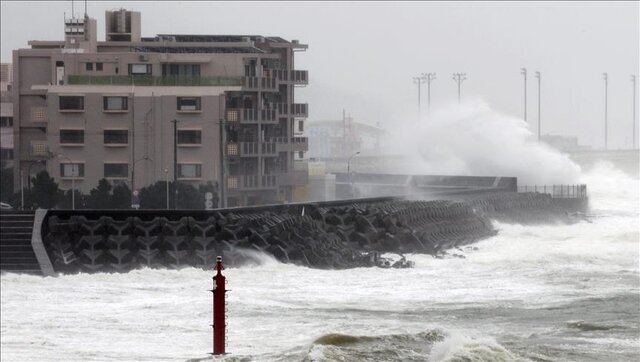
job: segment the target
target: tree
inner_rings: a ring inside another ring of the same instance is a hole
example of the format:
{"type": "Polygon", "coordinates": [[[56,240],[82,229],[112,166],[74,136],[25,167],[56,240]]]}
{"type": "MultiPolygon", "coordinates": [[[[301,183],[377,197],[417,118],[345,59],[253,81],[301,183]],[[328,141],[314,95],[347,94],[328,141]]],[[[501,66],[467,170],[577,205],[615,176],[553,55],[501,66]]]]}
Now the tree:
{"type": "MultiPolygon", "coordinates": [[[[39,172],[36,176],[31,179],[33,186],[28,199],[35,201],[33,203],[34,207],[38,207],[48,209],[52,208],[58,204],[62,197],[62,192],[59,188],[58,185],[45,169],[39,172]]],[[[27,203],[25,199],[25,205],[29,205],[32,203],[27,203]]]]}
{"type": "Polygon", "coordinates": [[[0,170],[0,201],[10,203],[13,195],[13,168],[5,167],[0,170]]]}
{"type": "MultiPolygon", "coordinates": [[[[140,203],[142,209],[166,209],[166,181],[159,181],[151,185],[142,188],[139,195],[140,203]]],[[[173,198],[173,183],[169,182],[170,193],[169,191],[171,201],[173,198]]]]}
{"type": "Polygon", "coordinates": [[[110,208],[111,198],[111,194],[110,194],[112,187],[109,181],[104,178],[99,180],[97,187],[91,190],[88,197],[87,204],[88,208],[93,209],[106,209],[110,208]]]}
{"type": "Polygon", "coordinates": [[[110,208],[115,209],[131,209],[132,193],[128,185],[123,183],[118,185],[113,188],[110,203],[110,208]]]}
{"type": "Polygon", "coordinates": [[[61,209],[67,209],[69,210],[74,208],[77,209],[84,209],[88,208],[87,203],[88,199],[87,195],[83,195],[80,190],[76,189],[73,192],[75,195],[75,200],[72,198],[72,190],[70,189],[65,191],[60,199],[57,206],[61,209]]]}

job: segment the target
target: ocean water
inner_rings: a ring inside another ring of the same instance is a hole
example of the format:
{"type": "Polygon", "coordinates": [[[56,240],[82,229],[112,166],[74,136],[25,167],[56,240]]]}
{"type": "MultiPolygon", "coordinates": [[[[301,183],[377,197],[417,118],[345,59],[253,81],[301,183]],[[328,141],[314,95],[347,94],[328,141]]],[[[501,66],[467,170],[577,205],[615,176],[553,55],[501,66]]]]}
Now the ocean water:
{"type": "Polygon", "coordinates": [[[438,259],[422,255],[407,256],[417,264],[413,269],[384,269],[318,270],[279,263],[269,256],[254,254],[246,266],[225,270],[228,281],[228,356],[209,357],[212,347],[211,316],[212,272],[198,269],[166,270],[141,269],[125,274],[63,275],[55,278],[10,274],[1,275],[1,361],[195,361],[208,360],[247,361],[636,361],[640,355],[640,243],[638,201],[639,181],[606,164],[602,164],[581,176],[581,182],[587,183],[592,205],[587,220],[571,225],[524,226],[496,223],[499,234],[456,252],[466,257],[438,259]]]}

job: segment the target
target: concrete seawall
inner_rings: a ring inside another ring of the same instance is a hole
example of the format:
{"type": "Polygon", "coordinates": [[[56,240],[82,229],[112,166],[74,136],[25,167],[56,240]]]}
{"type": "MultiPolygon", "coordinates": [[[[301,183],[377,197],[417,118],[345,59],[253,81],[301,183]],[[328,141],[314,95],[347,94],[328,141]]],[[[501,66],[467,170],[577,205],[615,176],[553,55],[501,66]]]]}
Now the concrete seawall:
{"type": "Polygon", "coordinates": [[[209,268],[214,264],[216,255],[222,255],[229,265],[242,261],[244,250],[258,250],[272,255],[280,261],[318,268],[346,268],[376,265],[376,258],[381,253],[427,253],[436,255],[448,249],[477,241],[495,234],[490,220],[525,223],[571,222],[570,213],[587,210],[589,199],[557,199],[545,194],[531,193],[500,192],[480,195],[457,200],[413,201],[396,198],[382,198],[202,211],[128,210],[50,210],[44,220],[41,231],[43,243],[56,272],[122,272],[141,267],[165,267],[176,268],[190,266],[209,268]]]}

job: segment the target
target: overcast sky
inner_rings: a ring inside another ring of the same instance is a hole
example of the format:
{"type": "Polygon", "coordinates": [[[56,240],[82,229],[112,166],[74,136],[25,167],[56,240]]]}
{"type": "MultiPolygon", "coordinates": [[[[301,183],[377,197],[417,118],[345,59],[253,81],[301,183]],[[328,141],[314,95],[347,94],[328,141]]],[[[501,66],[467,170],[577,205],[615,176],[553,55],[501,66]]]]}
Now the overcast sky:
{"type": "MultiPolygon", "coordinates": [[[[639,74],[640,17],[638,2],[577,2],[555,3],[550,2],[474,3],[451,2],[178,2],[88,1],[88,14],[98,20],[99,40],[104,40],[104,11],[121,7],[142,12],[142,36],[153,36],[160,33],[223,34],[255,34],[297,39],[310,46],[306,52],[296,53],[296,68],[310,71],[310,85],[297,93],[297,101],[310,103],[310,119],[340,119],[343,107],[357,120],[372,123],[380,122],[384,127],[391,128],[398,123],[415,121],[417,116],[417,88],[411,78],[425,72],[436,72],[438,77],[432,84],[432,108],[457,102],[457,89],[451,73],[464,71],[468,78],[462,85],[462,98],[481,97],[496,111],[519,117],[523,116],[523,79],[519,68],[528,68],[528,121],[537,129],[537,84],[534,75],[536,70],[542,72],[542,132],[578,136],[581,144],[603,147],[604,109],[604,84],[602,73],[609,72],[609,148],[629,148],[631,142],[633,89],[629,74],[639,74]]],[[[71,2],[25,2],[1,1],[1,62],[11,62],[11,49],[27,47],[28,40],[62,40],[64,13],[71,14],[71,2]]],[[[76,13],[83,11],[85,2],[74,1],[76,13]]],[[[422,90],[423,114],[426,114],[426,86],[422,90]]]]}

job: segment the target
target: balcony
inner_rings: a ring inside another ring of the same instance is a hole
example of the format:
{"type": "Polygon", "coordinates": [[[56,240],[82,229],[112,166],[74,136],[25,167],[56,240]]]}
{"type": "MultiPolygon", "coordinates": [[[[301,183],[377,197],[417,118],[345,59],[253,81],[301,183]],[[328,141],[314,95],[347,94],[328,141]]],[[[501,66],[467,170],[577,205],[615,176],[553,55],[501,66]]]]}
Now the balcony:
{"type": "Polygon", "coordinates": [[[277,175],[236,175],[234,176],[227,176],[227,188],[231,191],[259,190],[262,189],[275,189],[277,186],[277,175]]]}
{"type": "Polygon", "coordinates": [[[276,148],[276,144],[272,142],[239,142],[239,156],[242,157],[270,156],[277,156],[276,148]]]}
{"type": "Polygon", "coordinates": [[[308,118],[308,104],[304,103],[295,103],[291,104],[285,103],[275,103],[274,105],[278,111],[279,115],[284,116],[292,116],[302,118],[308,118]]]}
{"type": "Polygon", "coordinates": [[[263,109],[261,110],[249,108],[239,108],[237,109],[228,109],[226,112],[226,117],[227,121],[232,122],[238,122],[248,124],[261,122],[265,123],[274,122],[278,122],[277,114],[275,109],[263,109]]]}
{"type": "Polygon", "coordinates": [[[44,141],[31,141],[30,146],[29,152],[29,156],[33,158],[49,158],[51,155],[50,148],[49,150],[49,145],[44,141]]]}
{"type": "Polygon", "coordinates": [[[282,82],[292,83],[296,85],[308,85],[308,71],[304,70],[296,70],[274,69],[270,69],[269,71],[271,75],[277,79],[282,82]]]}
{"type": "Polygon", "coordinates": [[[304,151],[304,152],[308,151],[308,137],[278,137],[273,139],[277,146],[277,152],[295,152],[304,151]]]}
{"type": "Polygon", "coordinates": [[[158,76],[128,76],[124,75],[114,76],[71,75],[68,75],[68,84],[73,85],[126,85],[149,86],[243,86],[243,78],[230,76],[209,76],[187,77],[166,76],[162,77],[158,76]]]}
{"type": "Polygon", "coordinates": [[[242,86],[243,90],[248,91],[269,91],[278,92],[278,83],[276,78],[260,77],[242,77],[242,86]]]}

